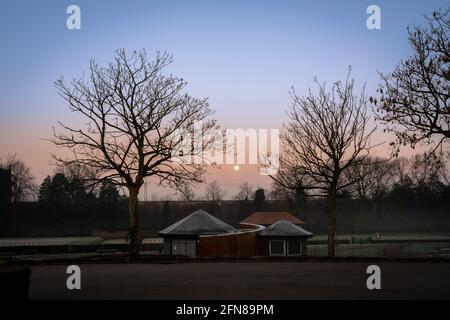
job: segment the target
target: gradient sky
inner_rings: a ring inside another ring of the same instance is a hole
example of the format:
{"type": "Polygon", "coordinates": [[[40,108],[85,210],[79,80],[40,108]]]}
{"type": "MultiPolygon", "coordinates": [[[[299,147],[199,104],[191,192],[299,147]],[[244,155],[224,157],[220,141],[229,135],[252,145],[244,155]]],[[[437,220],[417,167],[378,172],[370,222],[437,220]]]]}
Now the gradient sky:
{"type": "MultiPolygon", "coordinates": [[[[447,7],[450,1],[349,1],[195,1],[78,1],[2,1],[0,12],[0,157],[13,152],[30,167],[38,182],[54,170],[49,164],[49,152],[59,152],[49,143],[38,138],[51,137],[52,127],[59,120],[72,124],[78,121],[57,94],[53,83],[62,74],[67,79],[81,76],[92,57],[102,64],[110,62],[116,49],[124,48],[130,51],[145,48],[151,57],[156,50],[166,51],[174,55],[174,62],[168,70],[174,74],[187,80],[189,93],[198,97],[209,97],[210,104],[216,111],[215,117],[222,126],[234,128],[279,128],[286,119],[286,109],[290,106],[289,89],[293,85],[299,94],[305,93],[316,75],[320,81],[330,82],[345,78],[348,65],[352,65],[352,75],[360,85],[366,82],[368,94],[374,94],[379,78],[377,71],[389,73],[400,60],[410,54],[407,38],[406,26],[424,23],[424,14],[429,15],[434,9],[447,7]],[[366,26],[366,9],[371,3],[381,7],[382,30],[368,30],[366,26]],[[81,7],[81,30],[67,30],[66,25],[66,7],[75,3],[81,7]]],[[[268,186],[270,179],[259,176],[256,166],[248,166],[235,173],[229,165],[208,176],[208,180],[216,180],[227,189],[228,196],[233,196],[240,182],[247,180],[254,185],[268,186]]]]}

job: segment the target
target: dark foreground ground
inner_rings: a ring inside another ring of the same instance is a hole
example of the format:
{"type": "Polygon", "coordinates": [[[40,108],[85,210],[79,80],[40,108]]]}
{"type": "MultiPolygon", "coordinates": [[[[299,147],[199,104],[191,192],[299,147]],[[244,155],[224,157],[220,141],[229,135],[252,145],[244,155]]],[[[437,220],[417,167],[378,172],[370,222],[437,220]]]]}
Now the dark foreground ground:
{"type": "Polygon", "coordinates": [[[366,270],[367,266],[374,263],[348,262],[212,262],[208,263],[140,264],[92,264],[80,265],[82,274],[81,281],[82,290],[68,290],[66,286],[66,266],[60,265],[32,267],[30,290],[30,299],[450,299],[450,263],[418,263],[386,262],[377,264],[381,267],[381,290],[368,290],[366,286],[367,275],[366,270]]]}

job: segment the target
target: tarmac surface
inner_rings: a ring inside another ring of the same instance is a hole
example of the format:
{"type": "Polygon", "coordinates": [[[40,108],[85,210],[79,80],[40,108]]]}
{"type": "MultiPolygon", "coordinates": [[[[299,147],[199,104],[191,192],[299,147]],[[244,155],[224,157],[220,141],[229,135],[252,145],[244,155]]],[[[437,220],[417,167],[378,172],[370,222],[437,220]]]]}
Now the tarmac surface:
{"type": "Polygon", "coordinates": [[[66,272],[68,265],[33,266],[32,270],[29,295],[30,299],[177,299],[185,300],[196,299],[372,299],[450,299],[450,263],[394,262],[371,263],[353,262],[206,262],[202,263],[172,263],[168,264],[150,263],[98,264],[80,264],[81,272],[81,290],[67,290],[66,281],[69,276],[66,272]],[[366,272],[368,265],[377,264],[381,269],[381,290],[368,290],[366,283],[369,276],[366,272]]]}

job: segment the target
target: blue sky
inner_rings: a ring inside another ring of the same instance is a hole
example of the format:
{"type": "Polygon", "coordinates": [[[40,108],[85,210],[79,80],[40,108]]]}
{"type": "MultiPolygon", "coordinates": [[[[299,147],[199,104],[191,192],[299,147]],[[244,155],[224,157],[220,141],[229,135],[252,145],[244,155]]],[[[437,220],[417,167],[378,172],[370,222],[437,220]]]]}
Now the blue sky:
{"type": "Polygon", "coordinates": [[[0,71],[0,148],[3,153],[16,153],[29,162],[39,180],[50,171],[48,152],[53,150],[51,145],[38,139],[50,135],[52,126],[59,120],[70,121],[72,116],[52,84],[62,74],[68,79],[81,76],[92,57],[102,64],[109,62],[118,48],[130,50],[145,48],[151,57],[156,50],[166,51],[174,55],[174,62],[168,71],[187,80],[189,93],[198,97],[209,97],[211,105],[216,111],[216,117],[222,125],[237,128],[278,128],[286,118],[286,110],[290,104],[288,92],[292,85],[300,95],[311,85],[313,77],[329,82],[345,78],[348,65],[352,65],[352,75],[359,84],[366,82],[368,94],[374,93],[379,79],[377,71],[388,72],[402,59],[410,55],[406,29],[407,25],[424,24],[424,14],[429,14],[435,9],[448,6],[450,1],[320,1],[195,1],[79,1],[8,1],[2,0],[0,14],[0,71]],[[381,7],[382,30],[367,30],[366,25],[366,9],[371,3],[381,7]],[[81,30],[68,30],[65,25],[67,17],[66,8],[70,3],[81,7],[81,30]]]}

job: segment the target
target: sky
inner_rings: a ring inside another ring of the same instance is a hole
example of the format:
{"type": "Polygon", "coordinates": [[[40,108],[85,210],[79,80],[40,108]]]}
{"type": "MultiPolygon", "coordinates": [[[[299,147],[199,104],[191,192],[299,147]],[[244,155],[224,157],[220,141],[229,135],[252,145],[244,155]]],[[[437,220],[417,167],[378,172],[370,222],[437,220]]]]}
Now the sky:
{"type": "MultiPolygon", "coordinates": [[[[68,79],[80,77],[87,70],[91,57],[101,64],[106,64],[112,60],[115,49],[124,48],[128,51],[143,49],[152,57],[157,50],[173,54],[174,62],[167,71],[188,81],[187,92],[196,97],[208,98],[220,126],[230,128],[280,128],[287,119],[286,111],[291,105],[289,90],[293,85],[299,95],[305,94],[315,77],[328,83],[345,79],[349,64],[359,88],[365,83],[368,95],[374,94],[379,82],[379,72],[391,72],[397,63],[411,54],[407,39],[407,26],[424,25],[424,14],[430,15],[433,10],[447,7],[450,1],[377,1],[350,0],[336,1],[235,1],[172,0],[158,1],[56,1],[17,1],[1,0],[0,7],[0,157],[14,153],[30,167],[38,183],[54,171],[49,153],[62,153],[44,139],[51,137],[53,127],[60,121],[70,124],[83,122],[69,111],[63,99],[58,96],[54,83],[61,75],[68,79]],[[381,8],[381,30],[370,30],[366,27],[367,7],[373,3],[381,8]],[[81,8],[81,30],[69,30],[66,26],[67,17],[66,8],[73,3],[81,8]]],[[[268,187],[271,179],[260,175],[256,166],[246,165],[236,171],[228,165],[207,175],[207,181],[217,180],[230,198],[244,180],[255,186],[268,187]]],[[[145,198],[162,191],[153,185],[149,185],[145,198]]],[[[379,134],[376,139],[383,141],[390,138],[379,134]]]]}

